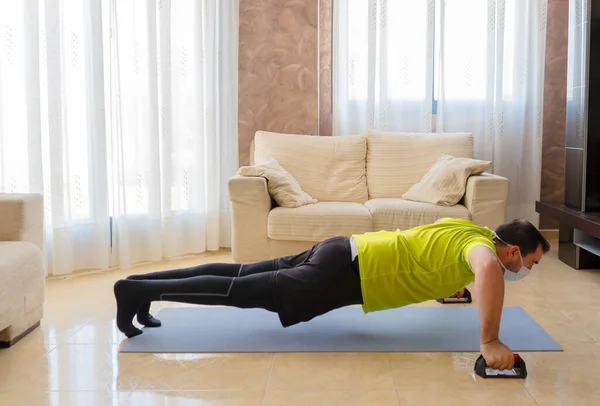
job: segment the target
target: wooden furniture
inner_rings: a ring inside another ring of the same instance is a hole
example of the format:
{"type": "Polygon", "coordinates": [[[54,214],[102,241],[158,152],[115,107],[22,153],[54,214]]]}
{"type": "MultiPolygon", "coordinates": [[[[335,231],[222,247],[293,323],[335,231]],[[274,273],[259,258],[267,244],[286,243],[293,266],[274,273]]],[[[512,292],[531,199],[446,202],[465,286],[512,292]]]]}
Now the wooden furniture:
{"type": "Polygon", "coordinates": [[[600,0],[591,0],[584,2],[577,0],[569,0],[569,21],[567,89],[566,101],[567,115],[566,119],[565,172],[565,197],[563,205],[540,202],[536,202],[536,211],[559,221],[559,259],[575,269],[600,269],[600,113],[600,93],[598,89],[600,85],[600,0]]]}
{"type": "Polygon", "coordinates": [[[559,250],[558,255],[560,260],[575,269],[600,269],[600,213],[595,213],[583,212],[561,205],[550,203],[536,202],[536,211],[541,214],[554,218],[559,221],[559,250]]]}

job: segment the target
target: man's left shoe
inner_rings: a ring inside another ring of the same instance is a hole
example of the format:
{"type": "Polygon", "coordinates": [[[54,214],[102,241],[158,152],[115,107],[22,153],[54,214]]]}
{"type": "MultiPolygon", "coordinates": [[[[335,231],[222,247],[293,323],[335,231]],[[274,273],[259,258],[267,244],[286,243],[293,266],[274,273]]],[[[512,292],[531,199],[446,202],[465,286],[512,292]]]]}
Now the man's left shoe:
{"type": "Polygon", "coordinates": [[[162,325],[161,321],[155,318],[149,313],[143,314],[138,311],[137,318],[138,322],[146,327],[153,328],[159,327],[162,325]]]}

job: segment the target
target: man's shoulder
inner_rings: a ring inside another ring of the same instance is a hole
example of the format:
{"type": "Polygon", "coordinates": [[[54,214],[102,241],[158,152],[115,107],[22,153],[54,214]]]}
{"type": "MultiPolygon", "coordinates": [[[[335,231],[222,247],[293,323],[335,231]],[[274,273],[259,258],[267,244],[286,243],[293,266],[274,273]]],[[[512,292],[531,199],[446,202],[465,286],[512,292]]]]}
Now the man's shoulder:
{"type": "Polygon", "coordinates": [[[443,245],[445,249],[450,249],[456,252],[456,254],[468,254],[473,248],[481,246],[489,249],[495,253],[495,246],[493,240],[493,233],[489,228],[478,225],[470,220],[464,219],[448,219],[439,223],[439,238],[434,239],[443,245]]]}
{"type": "Polygon", "coordinates": [[[496,254],[492,247],[489,247],[485,245],[477,245],[472,247],[469,251],[465,252],[465,259],[474,273],[476,269],[485,269],[497,263],[497,259],[496,254]]]}

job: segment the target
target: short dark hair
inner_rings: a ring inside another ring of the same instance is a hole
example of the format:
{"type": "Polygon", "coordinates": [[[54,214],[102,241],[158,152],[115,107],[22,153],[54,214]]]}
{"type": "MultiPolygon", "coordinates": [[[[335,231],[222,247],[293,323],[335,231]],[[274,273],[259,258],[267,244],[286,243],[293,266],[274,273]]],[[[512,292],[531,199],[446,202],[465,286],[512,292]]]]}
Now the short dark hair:
{"type": "MultiPolygon", "coordinates": [[[[550,244],[537,228],[527,220],[518,219],[509,221],[501,225],[495,230],[498,237],[508,244],[518,246],[521,251],[521,255],[525,256],[535,252],[540,245],[544,254],[546,254],[550,249],[550,244]]],[[[502,243],[502,241],[498,241],[498,243],[502,243]]]]}

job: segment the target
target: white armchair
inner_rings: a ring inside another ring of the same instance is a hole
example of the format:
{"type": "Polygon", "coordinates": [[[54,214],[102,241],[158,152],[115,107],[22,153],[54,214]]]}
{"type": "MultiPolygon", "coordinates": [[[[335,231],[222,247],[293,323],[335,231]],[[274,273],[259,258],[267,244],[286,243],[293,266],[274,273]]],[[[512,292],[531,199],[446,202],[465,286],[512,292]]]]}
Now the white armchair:
{"type": "Polygon", "coordinates": [[[41,195],[35,194],[0,194],[0,347],[10,347],[39,325],[43,315],[43,306],[45,299],[45,284],[46,270],[44,256],[44,240],[43,199],[41,195]]]}

